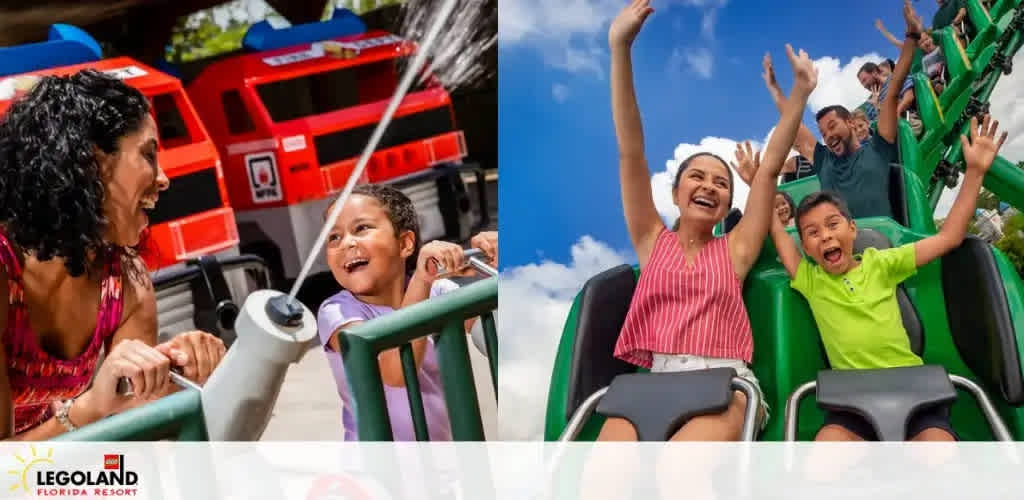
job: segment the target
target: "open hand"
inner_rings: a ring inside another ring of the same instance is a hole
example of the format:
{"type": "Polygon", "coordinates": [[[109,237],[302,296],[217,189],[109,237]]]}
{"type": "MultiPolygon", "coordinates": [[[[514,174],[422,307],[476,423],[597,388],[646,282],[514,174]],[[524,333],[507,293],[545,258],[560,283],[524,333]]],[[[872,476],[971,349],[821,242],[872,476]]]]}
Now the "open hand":
{"type": "Polygon", "coordinates": [[[786,44],[787,55],[794,70],[795,86],[810,92],[816,87],[817,81],[818,71],[806,52],[802,49],[796,54],[790,44],[786,44]]]}
{"type": "Polygon", "coordinates": [[[908,33],[915,33],[919,34],[923,32],[923,24],[922,19],[918,15],[911,4],[910,0],[904,0],[903,12],[906,23],[908,33]]]}
{"type": "Polygon", "coordinates": [[[744,182],[749,186],[752,182],[760,165],[760,153],[753,150],[749,140],[742,144],[737,144],[735,153],[736,161],[731,163],[733,168],[744,182]]]}
{"type": "Polygon", "coordinates": [[[631,0],[629,4],[621,11],[617,17],[613,20],[609,29],[609,44],[613,47],[624,47],[628,48],[633,42],[647,17],[654,11],[650,6],[650,0],[631,0]]]}
{"type": "Polygon", "coordinates": [[[879,107],[881,87],[879,84],[875,84],[870,88],[871,95],[867,101],[877,108],[879,107]]]}
{"type": "Polygon", "coordinates": [[[970,125],[970,142],[965,134],[960,137],[963,151],[963,155],[966,162],[968,171],[974,171],[983,175],[988,171],[998,152],[1007,137],[1007,131],[1003,133],[996,142],[995,136],[998,128],[998,121],[990,122],[991,116],[986,114],[980,128],[977,122],[977,117],[972,117],[970,125]]]}
{"type": "Polygon", "coordinates": [[[766,84],[770,88],[777,88],[778,84],[773,67],[771,57],[769,53],[765,53],[764,57],[762,61],[762,66],[764,70],[762,76],[766,84]]]}
{"type": "Polygon", "coordinates": [[[874,22],[874,26],[880,31],[886,31],[886,29],[881,19],[877,18],[874,22]]]}

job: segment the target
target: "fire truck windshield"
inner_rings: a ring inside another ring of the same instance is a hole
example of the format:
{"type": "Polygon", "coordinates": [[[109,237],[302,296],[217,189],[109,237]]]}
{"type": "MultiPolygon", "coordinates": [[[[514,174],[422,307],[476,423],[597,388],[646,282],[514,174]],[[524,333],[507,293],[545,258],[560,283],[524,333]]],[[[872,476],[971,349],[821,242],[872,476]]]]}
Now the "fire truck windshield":
{"type": "Polygon", "coordinates": [[[386,100],[392,95],[397,85],[396,58],[372,63],[305,75],[299,77],[277,81],[257,86],[257,92],[273,121],[281,122],[309,116],[313,116],[363,104],[386,100]]]}
{"type": "MultiPolygon", "coordinates": [[[[151,96],[151,101],[153,113],[157,126],[160,145],[160,149],[169,149],[195,143],[205,139],[201,134],[201,130],[191,129],[182,113],[182,109],[177,101],[184,97],[173,92],[151,96]]],[[[191,122],[197,122],[199,118],[193,118],[191,122]]],[[[185,108],[185,112],[190,112],[190,108],[185,108]]]]}

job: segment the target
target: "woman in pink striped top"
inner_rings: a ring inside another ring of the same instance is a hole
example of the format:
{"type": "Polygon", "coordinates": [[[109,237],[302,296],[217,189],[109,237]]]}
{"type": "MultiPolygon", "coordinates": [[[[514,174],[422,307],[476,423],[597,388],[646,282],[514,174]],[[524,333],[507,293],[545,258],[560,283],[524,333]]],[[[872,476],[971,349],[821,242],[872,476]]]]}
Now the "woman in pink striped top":
{"type": "MultiPolygon", "coordinates": [[[[778,175],[796,134],[807,98],[816,85],[817,71],[805,52],[795,53],[787,44],[787,52],[794,69],[795,86],[760,163],[752,151],[738,148],[739,172],[751,186],[744,217],[727,236],[714,238],[713,227],[724,218],[732,203],[733,181],[729,166],[718,156],[705,152],[694,155],[681,162],[673,184],[673,198],[681,213],[677,230],[667,230],[653,204],[640,115],[632,82],[631,45],[647,16],[653,11],[648,0],[633,0],[614,21],[610,27],[612,108],[620,156],[620,174],[625,218],[642,273],[614,353],[617,357],[653,371],[683,371],[723,366],[734,367],[739,375],[757,382],[748,366],[753,355],[753,339],[742,296],[742,282],[754,262],[769,231],[778,175]]],[[[743,393],[737,392],[725,413],[692,418],[673,436],[672,440],[734,440],[739,438],[746,401],[743,393]]],[[[599,440],[636,440],[636,430],[625,419],[609,418],[602,429],[599,440]]]]}

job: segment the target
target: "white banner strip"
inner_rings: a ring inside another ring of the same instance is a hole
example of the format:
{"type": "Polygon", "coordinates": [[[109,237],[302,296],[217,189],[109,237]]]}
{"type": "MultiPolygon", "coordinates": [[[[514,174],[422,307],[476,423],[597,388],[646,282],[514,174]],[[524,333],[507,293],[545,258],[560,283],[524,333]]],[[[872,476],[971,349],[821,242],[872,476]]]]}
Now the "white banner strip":
{"type": "Polygon", "coordinates": [[[562,449],[551,443],[351,443],[316,442],[286,443],[4,443],[1,450],[8,469],[6,488],[0,489],[4,498],[137,498],[169,500],[216,499],[506,499],[510,500],[590,498],[603,499],[721,499],[804,498],[816,500],[841,498],[902,499],[1020,498],[1024,493],[1024,482],[1019,480],[1024,447],[1017,443],[963,443],[959,444],[861,443],[844,444],[784,443],[662,443],[572,444],[562,449]]]}

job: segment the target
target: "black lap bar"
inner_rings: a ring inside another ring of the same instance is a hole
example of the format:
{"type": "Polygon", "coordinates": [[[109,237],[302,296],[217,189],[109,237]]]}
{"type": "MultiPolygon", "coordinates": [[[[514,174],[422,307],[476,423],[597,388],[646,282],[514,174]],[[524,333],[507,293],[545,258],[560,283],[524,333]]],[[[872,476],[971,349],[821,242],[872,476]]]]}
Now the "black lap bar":
{"type": "Polygon", "coordinates": [[[635,427],[640,441],[666,441],[691,418],[702,415],[722,413],[727,409],[733,394],[730,381],[737,375],[733,368],[714,368],[705,370],[665,373],[643,373],[618,375],[612,382],[607,392],[598,405],[597,412],[606,416],[626,419],[635,427]]]}
{"type": "Polygon", "coordinates": [[[902,441],[906,439],[906,428],[909,417],[918,410],[950,403],[956,399],[957,394],[945,369],[937,365],[924,365],[920,366],[865,370],[835,370],[819,371],[817,381],[817,400],[819,407],[827,410],[852,412],[864,418],[872,425],[880,441],[902,441]]]}

